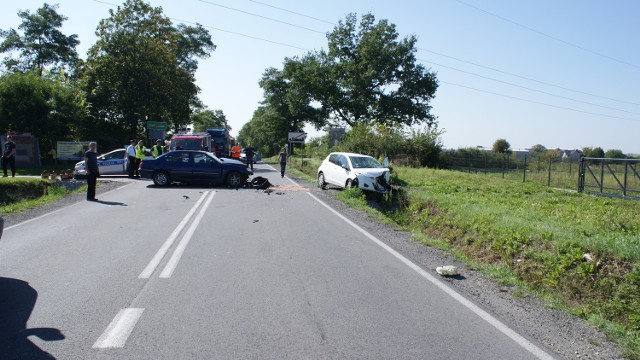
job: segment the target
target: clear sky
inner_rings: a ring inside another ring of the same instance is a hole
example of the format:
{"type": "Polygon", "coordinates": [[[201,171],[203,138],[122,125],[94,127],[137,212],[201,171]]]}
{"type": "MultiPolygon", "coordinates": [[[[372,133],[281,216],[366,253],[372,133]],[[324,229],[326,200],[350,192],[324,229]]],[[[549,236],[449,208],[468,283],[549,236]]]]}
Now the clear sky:
{"type": "MultiPolygon", "coordinates": [[[[490,148],[496,139],[505,138],[515,150],[541,144],[548,148],[576,149],[587,146],[621,150],[626,153],[640,154],[640,20],[640,0],[417,0],[331,0],[317,1],[283,0],[150,0],[153,6],[162,7],[166,15],[176,23],[199,23],[209,30],[217,49],[209,59],[201,60],[196,77],[202,91],[200,97],[209,108],[223,110],[235,135],[252,116],[263,96],[257,82],[267,67],[281,68],[285,58],[305,55],[309,51],[327,48],[326,34],[348,13],[360,14],[371,12],[378,19],[386,19],[396,25],[399,36],[417,35],[418,60],[436,73],[440,84],[432,105],[443,133],[443,145],[450,148],[484,146],[490,148]]],[[[68,18],[62,30],[66,35],[77,34],[81,43],[77,51],[84,59],[88,48],[96,41],[94,33],[100,19],[108,17],[108,10],[122,3],[114,0],[56,0],[47,3],[59,5],[58,12],[68,18]]],[[[3,0],[0,15],[0,29],[16,28],[19,24],[18,10],[37,10],[45,1],[22,0],[12,1],[3,0]]],[[[320,134],[308,128],[311,137],[320,134]]]]}

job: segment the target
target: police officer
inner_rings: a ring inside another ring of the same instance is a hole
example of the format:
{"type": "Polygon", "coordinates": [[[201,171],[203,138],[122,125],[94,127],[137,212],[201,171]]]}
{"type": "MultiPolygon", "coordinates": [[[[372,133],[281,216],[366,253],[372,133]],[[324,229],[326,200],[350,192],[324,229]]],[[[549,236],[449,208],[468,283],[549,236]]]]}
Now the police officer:
{"type": "Polygon", "coordinates": [[[146,147],[144,145],[144,141],[140,140],[135,148],[136,154],[136,162],[134,170],[135,172],[135,177],[138,178],[140,177],[138,170],[141,162],[144,159],[146,151],[146,147]]]}
{"type": "Polygon", "coordinates": [[[156,158],[164,153],[164,149],[163,142],[160,138],[156,142],[156,146],[155,144],[152,148],[152,155],[155,159],[156,158]]]}

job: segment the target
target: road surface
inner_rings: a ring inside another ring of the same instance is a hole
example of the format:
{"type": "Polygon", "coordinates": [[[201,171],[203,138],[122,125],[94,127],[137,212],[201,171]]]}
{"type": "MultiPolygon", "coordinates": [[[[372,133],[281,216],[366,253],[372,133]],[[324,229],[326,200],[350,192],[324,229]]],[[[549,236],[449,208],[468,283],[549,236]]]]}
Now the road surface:
{"type": "Polygon", "coordinates": [[[0,244],[0,358],[118,359],[555,359],[554,352],[510,328],[499,318],[453,290],[431,270],[422,268],[392,248],[374,232],[367,231],[324,200],[318,189],[302,187],[264,163],[255,166],[256,175],[267,177],[274,186],[270,191],[177,185],[166,188],[155,187],[149,180],[123,181],[121,187],[99,196],[100,202],[79,202],[42,217],[7,228],[0,244]]]}

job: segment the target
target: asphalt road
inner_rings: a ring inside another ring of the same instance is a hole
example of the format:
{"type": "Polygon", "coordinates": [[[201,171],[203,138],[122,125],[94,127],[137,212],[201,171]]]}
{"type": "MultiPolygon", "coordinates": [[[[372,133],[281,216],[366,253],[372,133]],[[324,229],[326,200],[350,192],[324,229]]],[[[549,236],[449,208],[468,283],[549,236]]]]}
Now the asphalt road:
{"type": "Polygon", "coordinates": [[[323,200],[318,189],[301,187],[265,164],[257,164],[255,174],[268,178],[275,186],[270,193],[261,190],[174,186],[159,189],[149,181],[126,181],[122,187],[99,196],[101,202],[81,202],[6,230],[0,245],[0,358],[117,359],[551,359],[555,353],[508,327],[503,321],[451,289],[448,285],[392,249],[375,234],[364,229],[323,200]]]}

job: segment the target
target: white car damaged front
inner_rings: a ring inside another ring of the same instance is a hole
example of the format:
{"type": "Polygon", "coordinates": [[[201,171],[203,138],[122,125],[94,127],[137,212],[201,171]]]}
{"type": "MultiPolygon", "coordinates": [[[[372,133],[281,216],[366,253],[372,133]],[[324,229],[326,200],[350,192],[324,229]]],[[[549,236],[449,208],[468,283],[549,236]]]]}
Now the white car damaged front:
{"type": "Polygon", "coordinates": [[[354,174],[357,180],[355,185],[361,189],[370,191],[374,191],[382,193],[385,193],[391,189],[390,180],[390,170],[387,168],[381,168],[383,169],[368,170],[354,169],[354,174]]]}

